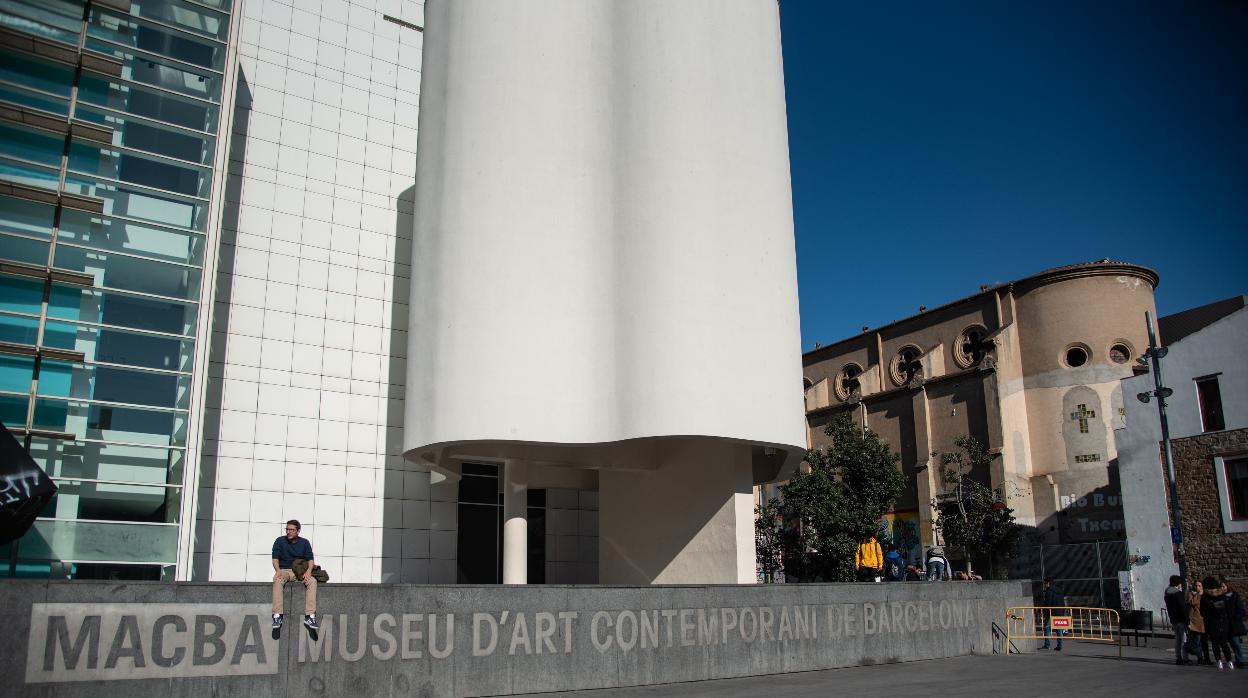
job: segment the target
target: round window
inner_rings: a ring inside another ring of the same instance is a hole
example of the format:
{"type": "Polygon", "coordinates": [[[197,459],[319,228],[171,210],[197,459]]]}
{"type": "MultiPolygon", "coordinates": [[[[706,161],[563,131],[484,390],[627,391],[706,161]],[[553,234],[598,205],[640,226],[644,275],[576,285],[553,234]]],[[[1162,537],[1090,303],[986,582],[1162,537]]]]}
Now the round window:
{"type": "Polygon", "coordinates": [[[1088,362],[1089,358],[1089,354],[1085,347],[1079,346],[1070,346],[1065,353],[1065,361],[1066,365],[1073,368],[1082,366],[1088,362]]]}
{"type": "Polygon", "coordinates": [[[982,362],[995,347],[995,342],[988,338],[988,331],[980,325],[972,325],[963,331],[954,346],[954,359],[961,368],[969,368],[982,362]]]}
{"type": "Polygon", "coordinates": [[[861,367],[854,363],[850,363],[843,367],[838,373],[835,380],[834,390],[838,399],[845,401],[859,391],[860,383],[858,378],[862,372],[861,367]]]}
{"type": "Polygon", "coordinates": [[[899,350],[890,364],[890,376],[895,384],[899,386],[907,385],[922,372],[922,365],[920,360],[922,353],[918,346],[909,345],[899,350]]]}
{"type": "Polygon", "coordinates": [[[1111,346],[1108,354],[1111,361],[1117,364],[1124,364],[1130,362],[1133,353],[1130,346],[1123,342],[1119,342],[1111,346]]]}

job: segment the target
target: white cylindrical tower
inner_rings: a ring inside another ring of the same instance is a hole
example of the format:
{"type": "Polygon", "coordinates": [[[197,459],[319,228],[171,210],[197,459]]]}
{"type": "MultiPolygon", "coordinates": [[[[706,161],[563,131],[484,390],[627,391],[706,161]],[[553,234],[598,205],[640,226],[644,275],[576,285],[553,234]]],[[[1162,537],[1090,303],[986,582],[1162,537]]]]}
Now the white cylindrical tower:
{"type": "Polygon", "coordinates": [[[750,484],[772,479],[799,460],[805,445],[795,263],[778,11],[775,0],[429,1],[426,11],[413,259],[405,445],[407,455],[453,477],[464,458],[531,462],[529,486],[540,486],[542,468],[590,468],[600,471],[600,581],[751,581],[754,575],[750,484]]]}

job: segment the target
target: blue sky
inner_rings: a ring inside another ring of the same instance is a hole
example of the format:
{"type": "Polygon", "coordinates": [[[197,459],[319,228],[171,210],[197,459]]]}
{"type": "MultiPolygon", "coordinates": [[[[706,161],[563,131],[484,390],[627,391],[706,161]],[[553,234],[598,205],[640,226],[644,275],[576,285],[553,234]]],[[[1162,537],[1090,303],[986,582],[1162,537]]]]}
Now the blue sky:
{"type": "Polygon", "coordinates": [[[1109,257],[1153,267],[1162,276],[1156,300],[1163,315],[1248,291],[1248,49],[1248,2],[1209,0],[1202,2],[845,2],[825,0],[780,0],[804,351],[900,318],[975,293],[981,284],[1013,280],[1054,266],[1109,257]]]}

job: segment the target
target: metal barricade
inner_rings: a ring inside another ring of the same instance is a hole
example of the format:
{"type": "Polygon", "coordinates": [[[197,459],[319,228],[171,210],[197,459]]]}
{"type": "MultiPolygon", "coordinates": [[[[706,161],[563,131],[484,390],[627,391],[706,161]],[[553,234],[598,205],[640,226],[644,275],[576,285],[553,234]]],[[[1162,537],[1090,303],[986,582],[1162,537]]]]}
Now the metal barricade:
{"type": "Polygon", "coordinates": [[[1065,640],[1078,640],[1117,643],[1120,659],[1122,654],[1120,617],[1116,610],[1107,608],[1030,606],[1009,607],[1006,612],[1006,655],[1016,651],[1013,640],[1045,640],[1056,639],[1065,640]]]}

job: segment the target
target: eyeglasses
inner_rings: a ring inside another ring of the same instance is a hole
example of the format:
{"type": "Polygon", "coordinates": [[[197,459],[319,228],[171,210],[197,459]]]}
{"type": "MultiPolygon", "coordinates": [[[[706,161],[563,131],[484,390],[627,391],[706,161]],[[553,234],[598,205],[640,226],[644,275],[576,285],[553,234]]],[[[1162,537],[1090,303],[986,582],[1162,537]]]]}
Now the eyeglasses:
{"type": "Polygon", "coordinates": [[[287,527],[285,530],[289,532],[292,531],[297,531],[300,530],[292,527],[287,527]]]}

